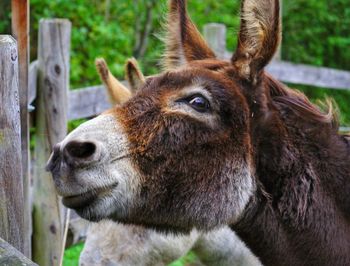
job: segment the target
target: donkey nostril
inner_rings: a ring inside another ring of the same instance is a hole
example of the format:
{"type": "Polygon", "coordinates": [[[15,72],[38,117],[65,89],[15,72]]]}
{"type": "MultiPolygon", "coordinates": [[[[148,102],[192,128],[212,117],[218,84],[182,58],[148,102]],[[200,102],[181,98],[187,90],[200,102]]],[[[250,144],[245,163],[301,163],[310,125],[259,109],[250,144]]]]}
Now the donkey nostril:
{"type": "Polygon", "coordinates": [[[71,141],[66,145],[65,149],[69,156],[76,158],[82,159],[87,158],[93,155],[96,151],[96,146],[94,143],[90,142],[85,142],[71,141]]]}
{"type": "Polygon", "coordinates": [[[53,151],[47,163],[46,167],[46,171],[50,171],[53,172],[58,169],[59,169],[60,153],[60,144],[56,144],[53,149],[53,151]]]}

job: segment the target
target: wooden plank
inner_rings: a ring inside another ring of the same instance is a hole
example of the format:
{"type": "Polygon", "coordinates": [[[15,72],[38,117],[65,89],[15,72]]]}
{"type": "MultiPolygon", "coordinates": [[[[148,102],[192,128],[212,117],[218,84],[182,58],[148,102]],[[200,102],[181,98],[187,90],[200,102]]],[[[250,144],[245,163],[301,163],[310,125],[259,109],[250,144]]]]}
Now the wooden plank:
{"type": "Polygon", "coordinates": [[[267,71],[273,75],[276,78],[282,81],[295,84],[301,84],[325,88],[335,89],[350,90],[350,72],[346,71],[336,70],[324,67],[317,67],[300,64],[294,64],[289,62],[279,61],[274,61],[267,67],[267,71]]]}
{"type": "Polygon", "coordinates": [[[20,252],[12,246],[10,245],[2,239],[0,237],[0,265],[7,266],[12,266],[10,265],[17,266],[15,265],[28,266],[37,266],[37,264],[36,264],[31,261],[20,252]]]}
{"type": "MultiPolygon", "coordinates": [[[[330,68],[324,67],[317,67],[309,65],[301,64],[297,64],[289,62],[276,60],[271,62],[266,68],[266,71],[270,73],[274,77],[281,81],[293,84],[307,85],[311,86],[331,89],[346,90],[350,90],[350,71],[338,70],[330,68]]],[[[224,59],[229,60],[233,53],[227,51],[225,55],[224,59]]]]}
{"type": "Polygon", "coordinates": [[[11,36],[5,35],[0,35],[0,129],[0,236],[23,253],[24,248],[23,241],[24,227],[23,220],[24,222],[23,212],[24,210],[21,153],[21,128],[19,98],[18,63],[17,43],[11,36]]]}
{"type": "Polygon", "coordinates": [[[17,40],[18,48],[19,74],[19,93],[20,105],[21,127],[22,170],[23,175],[24,207],[24,222],[25,230],[23,233],[24,248],[23,252],[27,257],[31,257],[31,236],[32,230],[30,197],[29,193],[30,189],[30,183],[29,160],[30,162],[29,153],[29,126],[28,103],[28,77],[29,55],[29,0],[11,0],[12,16],[12,35],[17,40]]]}
{"type": "MultiPolygon", "coordinates": [[[[89,118],[97,115],[103,112],[112,107],[108,99],[107,91],[102,84],[98,86],[94,86],[76,90],[70,91],[69,96],[69,107],[68,116],[69,120],[79,119],[84,118],[89,118]]],[[[128,86],[127,81],[121,82],[126,86],[128,86]]]]}
{"type": "Polygon", "coordinates": [[[83,89],[70,91],[69,96],[69,109],[68,116],[69,120],[71,120],[83,118],[87,118],[95,116],[106,110],[111,106],[108,100],[106,89],[102,86],[94,86],[83,89]]]}
{"type": "Polygon", "coordinates": [[[71,24],[68,20],[62,19],[46,19],[40,21],[39,29],[38,54],[38,94],[36,110],[36,142],[35,151],[36,165],[34,171],[34,204],[33,216],[34,220],[33,245],[33,260],[40,265],[47,265],[54,266],[59,265],[62,248],[64,223],[62,211],[59,199],[56,193],[51,174],[45,171],[45,166],[54,145],[63,139],[67,132],[67,112],[69,77],[69,57],[71,28],[71,24]]]}

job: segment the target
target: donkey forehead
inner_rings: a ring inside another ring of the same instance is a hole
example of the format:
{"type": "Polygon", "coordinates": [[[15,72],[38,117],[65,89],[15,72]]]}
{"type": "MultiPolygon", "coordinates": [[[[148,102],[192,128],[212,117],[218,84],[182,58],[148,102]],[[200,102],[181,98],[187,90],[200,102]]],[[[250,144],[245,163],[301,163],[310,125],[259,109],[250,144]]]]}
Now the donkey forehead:
{"type": "Polygon", "coordinates": [[[231,68],[232,68],[228,62],[216,60],[201,60],[197,62],[195,61],[187,65],[165,73],[149,78],[146,83],[145,88],[158,93],[164,91],[175,92],[184,88],[195,87],[205,89],[211,92],[218,92],[231,94],[234,92],[239,92],[239,87],[238,83],[234,81],[235,80],[226,73],[231,68]]]}

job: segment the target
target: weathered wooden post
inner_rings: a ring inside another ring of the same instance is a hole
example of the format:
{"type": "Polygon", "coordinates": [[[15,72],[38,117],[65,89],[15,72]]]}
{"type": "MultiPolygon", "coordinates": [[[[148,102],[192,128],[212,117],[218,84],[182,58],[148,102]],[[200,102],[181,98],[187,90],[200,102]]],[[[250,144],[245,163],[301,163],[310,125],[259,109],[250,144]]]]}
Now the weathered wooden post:
{"type": "Polygon", "coordinates": [[[31,235],[32,231],[31,214],[30,186],[29,155],[29,127],[28,104],[28,77],[29,55],[29,0],[11,0],[12,18],[12,35],[17,40],[18,48],[19,76],[19,91],[20,105],[21,127],[22,166],[23,180],[24,206],[24,226],[23,239],[24,253],[27,257],[31,258],[31,235]]]}
{"type": "Polygon", "coordinates": [[[204,26],[203,33],[205,39],[211,48],[219,58],[224,58],[226,53],[226,27],[224,24],[214,23],[209,23],[204,26]]]}
{"type": "Polygon", "coordinates": [[[0,265],[9,266],[18,266],[16,265],[25,266],[39,266],[37,265],[31,261],[16,249],[0,238],[0,265]]]}
{"type": "Polygon", "coordinates": [[[61,206],[55,190],[51,174],[45,171],[45,165],[55,144],[63,139],[67,131],[67,121],[69,77],[69,56],[70,46],[71,24],[68,20],[62,19],[45,19],[40,21],[39,31],[38,62],[38,71],[39,85],[37,94],[36,117],[36,143],[35,154],[36,164],[34,174],[34,200],[33,221],[34,225],[33,236],[33,260],[40,265],[48,265],[52,266],[59,265],[60,258],[62,250],[63,232],[64,227],[61,206]]]}
{"type": "Polygon", "coordinates": [[[18,84],[18,58],[16,41],[10,36],[4,35],[0,35],[0,237],[12,245],[23,253],[23,247],[24,219],[23,215],[24,211],[21,149],[21,133],[18,84]]]}

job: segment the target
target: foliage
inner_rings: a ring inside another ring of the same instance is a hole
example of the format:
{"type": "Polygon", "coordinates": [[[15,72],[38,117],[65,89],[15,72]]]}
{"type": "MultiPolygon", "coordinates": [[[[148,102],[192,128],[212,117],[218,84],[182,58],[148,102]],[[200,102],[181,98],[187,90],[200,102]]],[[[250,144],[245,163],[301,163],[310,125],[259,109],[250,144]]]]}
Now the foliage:
{"type": "MultiPolygon", "coordinates": [[[[109,7],[106,6],[106,1],[99,2],[98,0],[79,0],[75,1],[63,0],[31,0],[31,31],[32,35],[31,46],[31,54],[32,60],[36,58],[38,22],[41,18],[60,17],[67,18],[72,22],[71,63],[71,84],[73,88],[86,86],[99,83],[99,80],[94,67],[94,60],[98,57],[105,57],[111,68],[111,69],[117,76],[122,77],[124,64],[127,58],[133,56],[133,46],[136,38],[135,25],[135,21],[141,17],[141,22],[144,23],[144,18],[146,0],[134,1],[112,1],[109,7]],[[111,9],[108,13],[108,20],[106,20],[106,8],[111,9]],[[139,5],[132,5],[135,1],[139,5]]],[[[237,28],[238,24],[238,18],[232,19],[231,12],[238,12],[238,2],[231,1],[227,1],[220,3],[214,0],[206,1],[206,5],[203,5],[202,1],[196,0],[189,3],[190,12],[193,14],[194,19],[200,27],[209,22],[219,22],[227,24],[230,27],[237,28]]],[[[162,42],[158,39],[162,34],[161,25],[164,20],[163,16],[166,12],[166,1],[158,1],[154,8],[153,17],[153,28],[146,53],[146,57],[139,59],[144,69],[146,74],[153,74],[159,71],[159,61],[163,48],[162,42]]],[[[229,38],[229,44],[233,45],[234,41],[233,38],[229,38]]]]}
{"type": "Polygon", "coordinates": [[[79,262],[79,258],[80,254],[82,251],[84,246],[83,243],[70,247],[70,248],[65,250],[64,257],[63,266],[78,266],[79,262]]]}
{"type": "Polygon", "coordinates": [[[10,0],[0,0],[2,1],[0,7],[0,34],[11,34],[10,23],[11,17],[11,13],[9,12],[11,4],[10,0]]]}
{"type": "MultiPolygon", "coordinates": [[[[292,1],[283,1],[284,10],[283,23],[283,59],[298,63],[304,63],[313,65],[324,66],[346,70],[350,70],[350,9],[349,0],[334,0],[330,1],[320,0],[296,0],[292,1]]],[[[350,125],[350,91],[346,91],[328,90],[303,86],[297,86],[293,85],[307,94],[312,100],[323,99],[327,96],[334,98],[341,112],[340,123],[343,125],[350,125]]]]}
{"type": "Polygon", "coordinates": [[[283,56],[286,60],[295,62],[350,70],[350,6],[348,0],[334,0],[330,1],[310,0],[306,1],[300,0],[284,1],[284,10],[283,25],[284,29],[283,56]]]}

